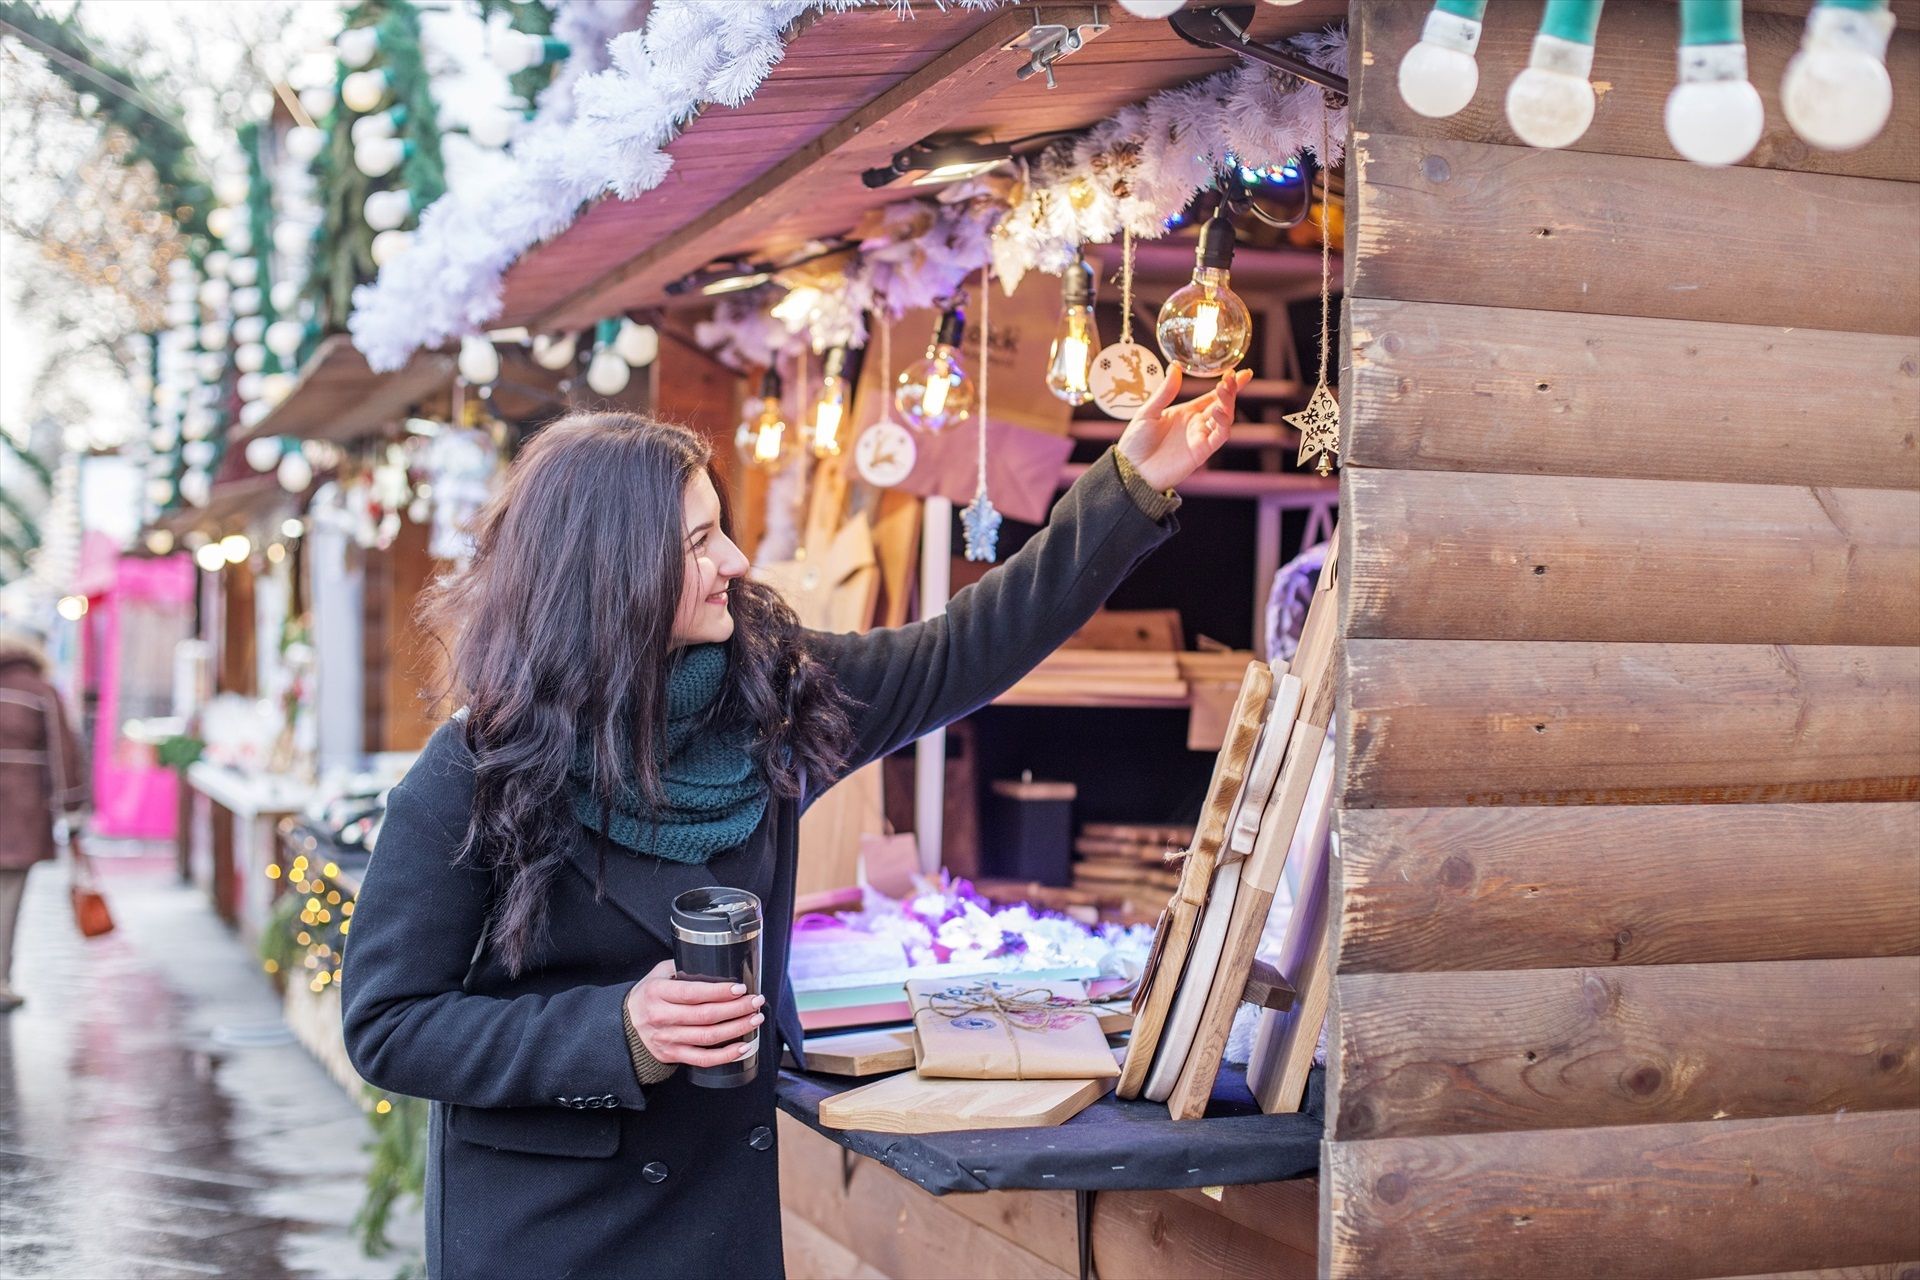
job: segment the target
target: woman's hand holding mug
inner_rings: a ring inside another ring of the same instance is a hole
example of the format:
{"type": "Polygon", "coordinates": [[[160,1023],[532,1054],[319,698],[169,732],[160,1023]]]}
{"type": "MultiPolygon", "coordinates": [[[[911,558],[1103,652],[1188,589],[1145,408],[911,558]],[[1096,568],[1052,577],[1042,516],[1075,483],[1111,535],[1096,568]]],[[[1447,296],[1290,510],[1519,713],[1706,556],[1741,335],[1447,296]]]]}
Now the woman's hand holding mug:
{"type": "Polygon", "coordinates": [[[626,999],[628,1015],[645,1048],[659,1062],[711,1068],[736,1061],[750,1053],[754,1042],[739,1043],[764,1022],[765,995],[747,994],[741,984],[687,980],[675,977],[674,961],[663,961],[629,990],[626,999]]]}

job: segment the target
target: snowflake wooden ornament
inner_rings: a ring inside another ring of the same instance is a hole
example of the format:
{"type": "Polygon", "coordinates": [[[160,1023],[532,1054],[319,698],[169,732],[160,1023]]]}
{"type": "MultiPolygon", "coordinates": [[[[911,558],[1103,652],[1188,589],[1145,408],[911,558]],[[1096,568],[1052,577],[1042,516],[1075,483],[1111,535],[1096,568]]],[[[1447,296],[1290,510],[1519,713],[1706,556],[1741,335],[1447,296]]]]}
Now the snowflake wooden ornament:
{"type": "Polygon", "coordinates": [[[970,561],[994,562],[997,557],[997,539],[1003,516],[994,507],[983,486],[974,499],[961,513],[965,558],[970,561]]]}
{"type": "Polygon", "coordinates": [[[1316,472],[1322,476],[1330,475],[1339,449],[1338,433],[1339,417],[1338,403],[1323,380],[1316,387],[1305,408],[1297,413],[1284,416],[1283,420],[1300,431],[1301,439],[1296,465],[1303,466],[1317,455],[1316,472]]]}

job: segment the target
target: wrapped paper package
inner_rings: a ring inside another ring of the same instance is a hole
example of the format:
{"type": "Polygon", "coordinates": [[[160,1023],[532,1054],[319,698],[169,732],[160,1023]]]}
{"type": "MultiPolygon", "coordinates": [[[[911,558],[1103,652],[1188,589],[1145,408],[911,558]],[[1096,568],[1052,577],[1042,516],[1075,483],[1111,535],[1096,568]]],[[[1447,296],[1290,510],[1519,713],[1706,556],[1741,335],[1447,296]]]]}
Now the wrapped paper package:
{"type": "Polygon", "coordinates": [[[909,980],[906,985],[913,1016],[916,1066],[921,1076],[975,1079],[1096,1079],[1113,1077],[1119,1073],[1082,981],[1005,979],[909,980]]]}

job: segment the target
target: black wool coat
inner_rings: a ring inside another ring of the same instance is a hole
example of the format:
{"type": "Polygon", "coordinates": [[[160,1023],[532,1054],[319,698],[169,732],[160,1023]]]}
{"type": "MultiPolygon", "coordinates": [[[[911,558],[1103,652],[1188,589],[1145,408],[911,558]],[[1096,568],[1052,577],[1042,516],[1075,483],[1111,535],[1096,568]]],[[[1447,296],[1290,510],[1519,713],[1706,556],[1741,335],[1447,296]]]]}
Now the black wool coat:
{"type": "MultiPolygon", "coordinates": [[[[683,1071],[644,1089],[636,1080],[623,1031],[622,1002],[632,984],[671,953],[668,905],[680,890],[718,882],[754,889],[773,923],[791,918],[799,813],[835,779],[814,779],[799,802],[775,799],[748,842],[701,867],[675,864],[604,845],[585,827],[551,889],[549,939],[534,965],[516,979],[480,944],[490,905],[486,873],[453,865],[473,800],[472,762],[461,721],[442,726],[396,789],[353,916],[342,976],[345,1039],[355,1068],[376,1088],[432,1100],[426,1190],[427,1261],[430,1277],[721,1277],[737,1280],[783,1275],[775,1135],[774,1079],[782,1045],[802,1039],[786,972],[787,930],[766,929],[763,984],[770,997],[757,1082],[728,1091],[693,1087],[683,1071]],[[604,866],[605,897],[595,898],[596,866],[604,866]]],[[[807,632],[804,638],[860,705],[851,771],[977,709],[1008,688],[1083,624],[1136,565],[1178,528],[1171,514],[1157,522],[1135,504],[1109,452],[1061,498],[1043,532],[932,619],[862,635],[807,632]]]]}

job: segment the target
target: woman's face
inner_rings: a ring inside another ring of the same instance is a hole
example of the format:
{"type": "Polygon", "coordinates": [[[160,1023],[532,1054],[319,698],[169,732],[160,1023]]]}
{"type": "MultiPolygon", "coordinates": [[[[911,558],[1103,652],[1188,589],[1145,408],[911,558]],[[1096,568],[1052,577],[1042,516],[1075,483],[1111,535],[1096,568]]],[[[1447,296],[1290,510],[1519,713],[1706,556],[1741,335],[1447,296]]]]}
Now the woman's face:
{"type": "Polygon", "coordinates": [[[750,562],[720,529],[720,499],[707,473],[695,474],[685,490],[684,578],[672,636],[674,646],[724,642],[731,637],[735,623],[728,606],[727,593],[734,580],[746,574],[750,562]]]}

